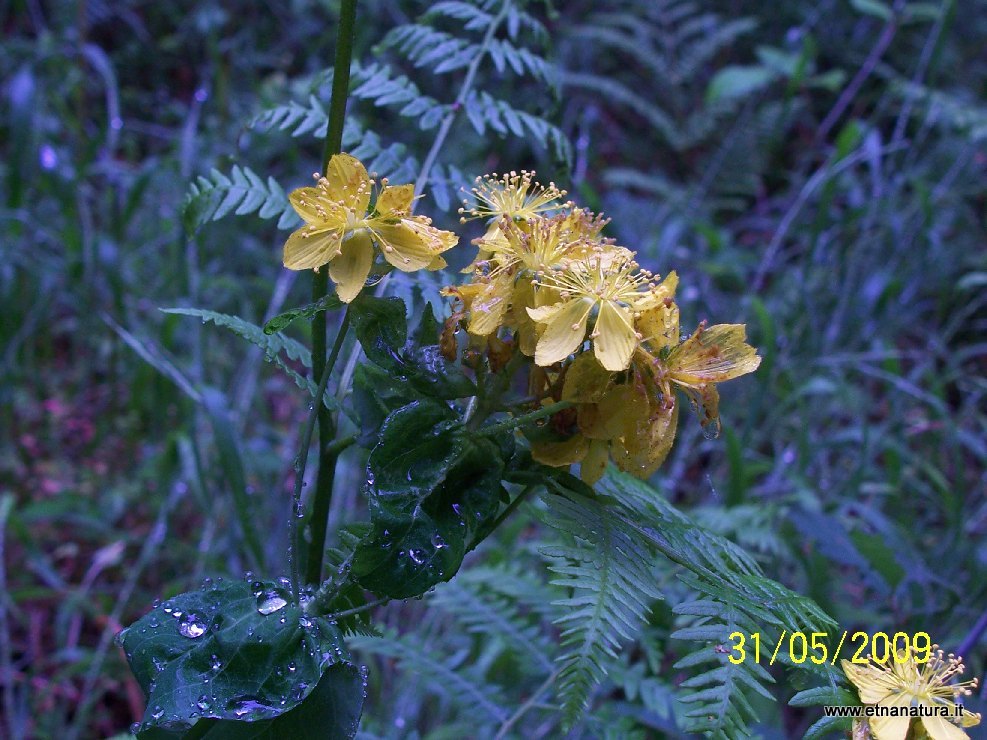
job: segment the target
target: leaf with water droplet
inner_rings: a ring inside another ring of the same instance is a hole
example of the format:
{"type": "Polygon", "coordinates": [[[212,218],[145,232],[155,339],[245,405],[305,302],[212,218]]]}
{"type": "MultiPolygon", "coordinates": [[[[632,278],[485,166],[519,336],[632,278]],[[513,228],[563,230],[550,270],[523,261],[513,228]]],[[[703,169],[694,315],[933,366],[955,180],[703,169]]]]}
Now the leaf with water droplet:
{"type": "Polygon", "coordinates": [[[191,726],[215,720],[244,721],[274,721],[300,704],[329,668],[348,669],[336,672],[333,681],[354,684],[352,705],[336,707],[345,717],[359,716],[359,672],[349,662],[339,628],[322,617],[305,617],[279,583],[260,582],[260,596],[254,593],[257,583],[240,581],[181,594],[169,600],[168,609],[156,607],[124,634],[123,645],[133,672],[149,699],[141,727],[141,734],[160,736],[160,731],[182,732],[191,726]],[[296,670],[284,670],[290,663],[296,670]],[[306,690],[296,691],[304,683],[306,690]],[[159,627],[147,629],[154,622],[159,627]]]}
{"type": "Polygon", "coordinates": [[[361,585],[377,594],[399,599],[420,595],[440,581],[450,579],[458,570],[470,542],[487,531],[498,510],[502,490],[501,477],[504,467],[502,450],[494,441],[468,433],[446,404],[430,400],[415,401],[390,414],[368,462],[368,489],[372,529],[356,549],[352,570],[361,585]]]}

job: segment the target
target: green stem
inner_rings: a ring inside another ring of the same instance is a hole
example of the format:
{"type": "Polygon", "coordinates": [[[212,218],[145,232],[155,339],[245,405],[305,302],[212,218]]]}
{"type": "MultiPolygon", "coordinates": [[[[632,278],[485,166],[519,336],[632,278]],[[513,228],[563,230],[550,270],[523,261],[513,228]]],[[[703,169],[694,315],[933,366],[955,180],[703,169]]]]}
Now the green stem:
{"type": "MultiPolygon", "coordinates": [[[[317,584],[321,581],[322,562],[326,536],[326,532],[335,476],[335,467],[339,456],[352,442],[345,439],[333,441],[336,430],[331,413],[320,402],[319,423],[320,430],[319,441],[319,466],[309,523],[310,537],[307,554],[305,572],[305,582],[317,584]],[[327,427],[323,425],[323,416],[328,417],[329,423],[327,427]],[[322,434],[323,430],[328,431],[327,435],[322,434]]],[[[323,374],[327,378],[331,374],[343,346],[350,322],[350,313],[347,307],[339,328],[323,374]]]]}
{"type": "Polygon", "coordinates": [[[570,401],[559,401],[532,412],[520,416],[514,417],[503,422],[479,429],[479,433],[485,436],[498,434],[504,431],[509,431],[523,427],[534,421],[550,416],[562,410],[572,407],[574,404],[570,401]]]}
{"type": "MultiPolygon", "coordinates": [[[[356,14],[356,0],[342,0],[337,35],[329,118],[323,153],[322,171],[327,172],[329,162],[333,155],[341,152],[342,138],[348,93],[356,14]]],[[[313,502],[313,513],[311,521],[313,536],[309,553],[314,552],[317,539],[324,545],[326,518],[331,500],[337,456],[328,451],[336,432],[332,414],[319,395],[317,404],[319,433],[319,465],[313,502]],[[324,512],[321,522],[317,521],[316,514],[324,512]],[[316,536],[321,531],[321,537],[316,536]]],[[[326,352],[326,314],[322,311],[313,319],[312,362],[313,378],[322,376],[327,365],[326,352]]],[[[314,273],[312,285],[312,302],[322,299],[328,293],[328,266],[323,266],[314,273]]],[[[321,546],[316,564],[306,563],[307,581],[319,583],[321,574],[321,546]],[[315,579],[310,578],[314,569],[315,579]]],[[[348,317],[344,317],[336,342],[340,344],[345,334],[348,317]]],[[[293,561],[297,569],[297,550],[293,561]]]]}
{"type": "MultiPolygon", "coordinates": [[[[294,523],[297,508],[300,504],[301,494],[310,446],[316,424],[325,408],[324,396],[342,340],[348,328],[349,317],[348,310],[343,319],[337,337],[332,357],[323,367],[314,398],[313,405],[301,438],[300,451],[294,466],[295,476],[293,495],[293,508],[290,521],[294,523]]],[[[296,529],[292,527],[290,539],[294,555],[291,559],[291,580],[293,593],[297,598],[300,583],[299,579],[298,556],[301,550],[298,546],[296,529]]],[[[319,503],[317,499],[314,508],[318,508],[319,503]]],[[[323,523],[323,539],[325,527],[323,523]]]]}

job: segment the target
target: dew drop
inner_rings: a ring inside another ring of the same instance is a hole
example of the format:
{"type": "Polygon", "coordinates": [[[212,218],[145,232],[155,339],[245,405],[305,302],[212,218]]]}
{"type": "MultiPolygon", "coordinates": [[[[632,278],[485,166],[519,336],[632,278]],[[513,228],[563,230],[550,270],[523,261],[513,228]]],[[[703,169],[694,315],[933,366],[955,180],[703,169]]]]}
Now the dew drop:
{"type": "Polygon", "coordinates": [[[197,699],[196,705],[200,710],[204,711],[208,711],[212,706],[210,698],[204,694],[197,699]]]}
{"type": "Polygon", "coordinates": [[[142,724],[138,722],[134,722],[130,727],[130,732],[132,735],[136,735],[140,729],[142,724]]]}
{"type": "Polygon", "coordinates": [[[257,596],[257,611],[262,615],[269,615],[283,609],[289,602],[273,589],[269,589],[261,592],[257,596]]]}
{"type": "Polygon", "coordinates": [[[431,542],[433,546],[437,549],[441,549],[447,547],[447,545],[444,540],[439,533],[435,533],[431,538],[431,542]]]}
{"type": "Polygon", "coordinates": [[[114,644],[118,647],[123,647],[124,643],[128,630],[126,629],[122,629],[115,634],[113,640],[114,644]]]}
{"type": "Polygon", "coordinates": [[[188,613],[179,622],[179,631],[181,635],[187,638],[194,639],[201,637],[207,631],[206,626],[194,613],[188,613]]]}
{"type": "Polygon", "coordinates": [[[413,562],[420,565],[424,562],[425,558],[425,554],[423,550],[415,548],[409,549],[409,555],[413,562]]]}
{"type": "Polygon", "coordinates": [[[151,711],[150,715],[153,720],[158,720],[162,718],[164,714],[164,709],[160,705],[156,705],[151,711]]]}

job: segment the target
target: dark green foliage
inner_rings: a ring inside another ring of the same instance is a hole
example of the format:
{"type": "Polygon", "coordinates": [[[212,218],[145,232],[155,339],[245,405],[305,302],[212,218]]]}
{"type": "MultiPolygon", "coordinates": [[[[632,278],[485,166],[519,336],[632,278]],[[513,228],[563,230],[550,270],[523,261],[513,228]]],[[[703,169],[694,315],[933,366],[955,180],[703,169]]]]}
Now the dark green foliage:
{"type": "MultiPolygon", "coordinates": [[[[838,676],[783,666],[732,666],[714,649],[735,626],[766,633],[826,622],[816,603],[844,629],[926,629],[949,650],[966,644],[968,675],[983,675],[983,633],[975,629],[985,609],[985,327],[984,2],[905,3],[900,25],[855,92],[847,84],[866,68],[893,3],[646,0],[542,4],[362,2],[344,147],[396,182],[423,181],[422,211],[450,229],[463,185],[481,172],[529,167],[615,219],[607,230],[657,272],[679,271],[685,320],[743,321],[764,359],[759,372],[723,393],[724,437],[711,442],[683,417],[676,446],[651,489],[610,481],[581,509],[551,495],[538,489],[429,596],[341,617],[340,630],[364,633],[370,614],[383,635],[349,641],[370,666],[366,737],[561,736],[562,704],[589,697],[570,737],[680,737],[705,725],[710,733],[827,737],[846,729],[846,720],[823,719],[818,705],[854,699],[838,676]],[[646,569],[655,597],[585,605],[604,572],[628,579],[646,569]],[[594,627],[618,657],[593,649],[579,662],[559,645],[562,628],[580,640],[594,627]],[[591,544],[625,537],[647,558],[630,563],[591,544]],[[572,569],[569,585],[552,585],[550,567],[572,569]],[[469,90],[462,83],[493,28],[469,90]],[[821,126],[844,98],[848,104],[824,132],[821,126]],[[426,155],[448,127],[426,173],[426,155]]],[[[109,636],[160,598],[193,590],[206,572],[239,579],[253,558],[283,573],[292,464],[313,387],[307,368],[308,275],[287,275],[280,267],[281,245],[294,220],[285,193],[312,180],[326,125],[336,3],[185,3],[91,2],[14,3],[0,12],[5,35],[0,57],[0,463],[0,592],[0,700],[3,737],[111,737],[142,716],[139,697],[109,636]],[[232,329],[227,333],[156,309],[173,305],[210,307],[215,313],[181,310],[232,329]],[[263,552],[249,554],[241,532],[248,518],[263,552]]],[[[360,361],[351,370],[353,393],[328,388],[344,434],[359,435],[338,469],[327,562],[337,584],[332,610],[360,609],[372,598],[348,576],[353,549],[367,533],[366,462],[387,416],[413,402],[444,405],[461,419],[471,387],[432,388],[434,378],[452,378],[435,350],[434,324],[416,335],[412,319],[379,365],[360,361]]],[[[332,667],[302,705],[250,729],[274,738],[332,724],[329,698],[358,686],[357,668],[332,667]]],[[[388,288],[417,317],[472,256],[473,224],[442,274],[393,275],[388,288]]],[[[512,501],[526,483],[547,478],[515,455],[509,462],[512,501]]],[[[223,738],[231,723],[200,720],[197,729],[223,738]]],[[[968,705],[984,712],[982,691],[968,705]]]]}
{"type": "Polygon", "coordinates": [[[468,433],[444,403],[416,400],[390,414],[381,429],[380,440],[370,455],[367,470],[367,487],[373,531],[356,549],[352,572],[366,589],[396,599],[420,595],[439,582],[454,577],[470,544],[486,535],[501,502],[503,462],[495,442],[468,433]]]}
{"type": "MultiPolygon", "coordinates": [[[[308,718],[323,717],[332,737],[352,737],[356,731],[362,704],[362,677],[349,662],[338,627],[323,618],[303,615],[284,586],[259,581],[251,583],[212,584],[164,601],[123,633],[121,643],[135,676],[148,698],[141,731],[157,728],[180,732],[208,719],[246,721],[274,720],[295,709],[314,691],[320,700],[332,696],[331,711],[303,710],[308,718]]],[[[217,725],[208,728],[206,737],[242,737],[241,730],[217,725]]],[[[264,729],[268,734],[305,724],[297,715],[264,729]]],[[[299,737],[325,737],[321,728],[308,727],[299,737]]]]}

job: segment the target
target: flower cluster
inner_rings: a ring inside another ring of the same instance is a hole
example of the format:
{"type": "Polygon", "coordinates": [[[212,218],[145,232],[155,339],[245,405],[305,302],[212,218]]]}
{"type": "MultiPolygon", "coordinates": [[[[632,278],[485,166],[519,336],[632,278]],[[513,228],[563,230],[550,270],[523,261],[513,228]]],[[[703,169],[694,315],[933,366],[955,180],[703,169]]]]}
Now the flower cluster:
{"type": "Polygon", "coordinates": [[[384,178],[374,203],[371,207],[374,182],[360,162],[349,154],[337,154],[331,158],[325,176],[316,175],[316,186],[295,189],[289,196],[291,204],[306,224],[292,233],[284,246],[283,265],[292,270],[317,269],[328,264],[331,277],[343,302],[349,303],[359,294],[371,272],[378,251],[391,266],[406,272],[441,269],[447,265],[440,255],[458,242],[456,234],[434,228],[427,217],[411,214],[414,197],[414,185],[390,186],[384,178]]]}
{"type": "Polygon", "coordinates": [[[971,727],[980,724],[981,715],[965,711],[961,716],[951,716],[962,697],[970,695],[977,686],[977,679],[955,682],[954,679],[965,671],[962,658],[950,654],[946,655],[935,645],[933,651],[926,662],[920,663],[914,649],[907,655],[889,656],[883,662],[871,657],[866,665],[856,665],[845,660],[841,661],[844,672],[857,689],[862,703],[886,708],[886,716],[875,716],[868,719],[870,733],[878,740],[905,740],[912,721],[911,711],[901,711],[913,707],[921,708],[919,721],[925,733],[933,740],[966,740],[969,736],[960,727],[971,727]],[[937,712],[944,710],[950,716],[945,717],[937,712]]]}
{"type": "Polygon", "coordinates": [[[702,413],[703,426],[718,427],[718,395],[715,384],[754,371],[761,360],[746,342],[744,325],[701,325],[688,339],[680,342],[679,311],[674,299],[678,278],[673,271],[664,280],[637,265],[635,253],[601,236],[607,220],[564,200],[565,191],[538,184],[530,171],[477,179],[472,206],[460,210],[464,217],[490,219],[484,236],[474,241],[480,252],[470,268],[471,282],[444,290],[462,302],[461,315],[469,333],[479,341],[512,338],[521,352],[535,360],[529,381],[531,393],[544,404],[568,400],[573,406],[553,416],[549,426],[528,435],[536,460],[558,467],[579,463],[582,478],[591,484],[600,478],[609,459],[625,471],[645,478],[660,466],[671,448],[679,415],[674,389],[681,390],[702,413]]]}

